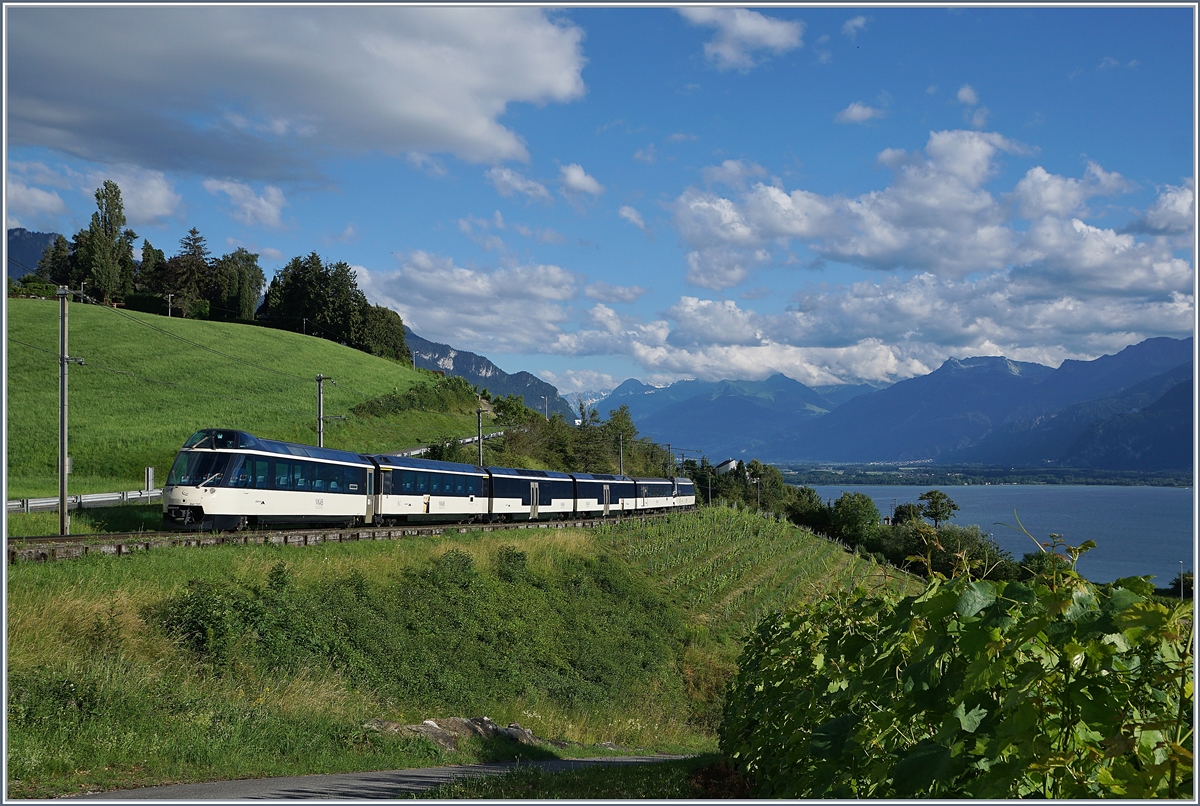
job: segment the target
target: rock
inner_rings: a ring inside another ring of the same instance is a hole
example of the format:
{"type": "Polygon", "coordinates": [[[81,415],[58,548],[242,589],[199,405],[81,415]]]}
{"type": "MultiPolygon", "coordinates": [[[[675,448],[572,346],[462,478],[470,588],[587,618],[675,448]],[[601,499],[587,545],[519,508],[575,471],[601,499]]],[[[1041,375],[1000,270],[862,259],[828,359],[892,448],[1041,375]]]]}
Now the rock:
{"type": "Polygon", "coordinates": [[[509,723],[507,728],[503,729],[502,732],[522,744],[531,745],[536,745],[538,741],[531,731],[522,727],[517,723],[509,723]]]}
{"type": "MultiPolygon", "coordinates": [[[[421,724],[407,725],[380,719],[371,720],[364,724],[364,728],[387,734],[401,734],[422,736],[448,750],[458,750],[458,738],[476,736],[486,741],[504,736],[523,745],[535,745],[547,743],[560,748],[580,745],[575,742],[539,739],[528,729],[515,722],[510,723],[507,727],[502,728],[485,715],[471,718],[451,717],[424,720],[421,724]]],[[[599,746],[621,750],[626,749],[609,742],[599,746]]]]}

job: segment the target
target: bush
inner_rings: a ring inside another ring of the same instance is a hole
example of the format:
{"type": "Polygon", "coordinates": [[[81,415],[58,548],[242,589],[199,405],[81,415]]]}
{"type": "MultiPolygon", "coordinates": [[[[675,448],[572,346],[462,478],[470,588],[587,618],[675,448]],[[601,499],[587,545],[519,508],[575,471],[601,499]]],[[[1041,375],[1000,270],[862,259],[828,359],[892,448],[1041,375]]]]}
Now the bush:
{"type": "MultiPolygon", "coordinates": [[[[168,312],[167,300],[155,294],[137,292],[126,295],[124,301],[126,309],[166,316],[168,312]]],[[[175,306],[171,313],[175,315],[182,315],[179,307],[175,306]]]]}
{"type": "MultiPolygon", "coordinates": [[[[1192,791],[1193,629],[1190,605],[1161,603],[1143,597],[1138,584],[1096,587],[1068,569],[1056,569],[1025,582],[933,578],[921,594],[897,601],[866,597],[860,589],[855,600],[828,598],[806,610],[770,616],[759,625],[739,661],[739,674],[729,694],[721,730],[721,748],[754,783],[755,796],[782,798],[1012,798],[1183,797],[1192,791]]],[[[1074,558],[1089,546],[1067,551],[1074,558]]]]}
{"type": "Polygon", "coordinates": [[[350,411],[359,416],[382,417],[403,411],[414,410],[464,414],[475,414],[478,400],[471,384],[461,377],[447,376],[430,383],[419,383],[401,393],[394,391],[386,395],[354,406],[350,411]]]}

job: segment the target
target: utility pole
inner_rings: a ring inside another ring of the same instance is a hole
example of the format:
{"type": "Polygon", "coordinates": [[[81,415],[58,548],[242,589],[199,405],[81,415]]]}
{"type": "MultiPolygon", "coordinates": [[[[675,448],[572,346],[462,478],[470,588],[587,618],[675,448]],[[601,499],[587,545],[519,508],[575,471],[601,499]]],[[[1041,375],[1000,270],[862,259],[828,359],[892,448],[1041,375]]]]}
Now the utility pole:
{"type": "Polygon", "coordinates": [[[306,328],[307,318],[303,318],[302,321],[302,335],[306,335],[306,328]]]}
{"type": "Polygon", "coordinates": [[[318,447],[323,447],[323,434],[324,424],[323,405],[323,382],[326,378],[321,374],[316,374],[316,381],[318,386],[317,407],[318,431],[318,447]]]}
{"type": "Polygon", "coordinates": [[[173,296],[173,293],[168,293],[168,318],[171,318],[171,304],[173,296]]]}
{"type": "Polygon", "coordinates": [[[482,467],[483,463],[482,422],[482,416],[483,410],[481,406],[477,408],[477,434],[478,456],[478,465],[482,467]]]}
{"type": "Polygon", "coordinates": [[[545,404],[545,417],[547,421],[549,420],[548,409],[548,396],[542,396],[545,404]]]}
{"type": "Polygon", "coordinates": [[[671,443],[667,443],[669,461],[671,466],[670,471],[670,475],[673,476],[674,474],[674,457],[671,448],[671,443]]]}
{"type": "Polygon", "coordinates": [[[619,475],[624,475],[623,466],[623,432],[619,432],[619,475]]]}
{"type": "Polygon", "coordinates": [[[56,293],[60,303],[60,381],[59,385],[60,399],[59,448],[59,527],[61,536],[69,535],[69,518],[67,510],[67,476],[72,469],[68,453],[68,364],[74,362],[82,364],[82,359],[73,359],[68,356],[68,300],[72,293],[66,286],[60,286],[56,293]]]}

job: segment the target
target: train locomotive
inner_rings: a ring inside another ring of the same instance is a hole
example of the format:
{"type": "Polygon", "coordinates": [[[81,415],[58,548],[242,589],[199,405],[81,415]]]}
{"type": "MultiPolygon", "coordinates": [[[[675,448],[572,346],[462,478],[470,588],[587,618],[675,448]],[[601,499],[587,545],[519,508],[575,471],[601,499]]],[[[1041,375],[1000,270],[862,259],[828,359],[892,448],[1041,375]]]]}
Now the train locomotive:
{"type": "Polygon", "coordinates": [[[188,439],[178,454],[162,491],[164,528],[212,531],[231,531],[262,526],[311,525],[392,525],[400,523],[502,522],[614,516],[694,507],[695,485],[689,478],[631,478],[626,476],[489,467],[389,455],[370,455],[259,438],[239,430],[203,429],[188,439]]]}

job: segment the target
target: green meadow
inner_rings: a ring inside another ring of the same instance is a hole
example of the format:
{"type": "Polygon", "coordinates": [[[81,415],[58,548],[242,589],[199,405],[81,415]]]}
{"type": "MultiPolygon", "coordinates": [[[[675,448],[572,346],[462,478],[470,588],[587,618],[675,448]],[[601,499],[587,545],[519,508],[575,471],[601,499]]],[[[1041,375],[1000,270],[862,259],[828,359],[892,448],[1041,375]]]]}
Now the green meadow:
{"type": "Polygon", "coordinates": [[[917,583],[787,523],[742,510],[714,508],[652,521],[635,520],[595,530],[524,530],[307,547],[249,546],[154,550],[143,554],[12,566],[8,570],[9,796],[44,796],[174,782],[436,765],[502,758],[602,754],[601,741],[643,751],[713,752],[723,696],[744,637],[762,612],[861,587],[912,592],[917,583]],[[366,726],[375,718],[413,724],[429,718],[481,715],[522,724],[541,738],[580,743],[569,748],[470,743],[451,753],[419,739],[376,733],[366,726]]]}
{"type": "MultiPolygon", "coordinates": [[[[347,416],[346,420],[326,423],[325,445],[357,451],[383,452],[424,444],[446,434],[465,436],[476,433],[475,417],[412,410],[382,418],[358,418],[349,412],[352,406],[395,390],[402,392],[432,375],[319,338],[249,325],[180,319],[90,305],[69,305],[69,354],[85,361],[69,368],[69,453],[73,460],[71,494],[136,489],[143,485],[145,467],[154,466],[156,483],[162,485],[178,447],[196,430],[207,427],[238,428],[268,438],[316,444],[316,374],[334,379],[324,384],[324,414],[347,416]]],[[[50,300],[8,299],[8,498],[51,496],[57,494],[59,303],[50,300]]]]}

